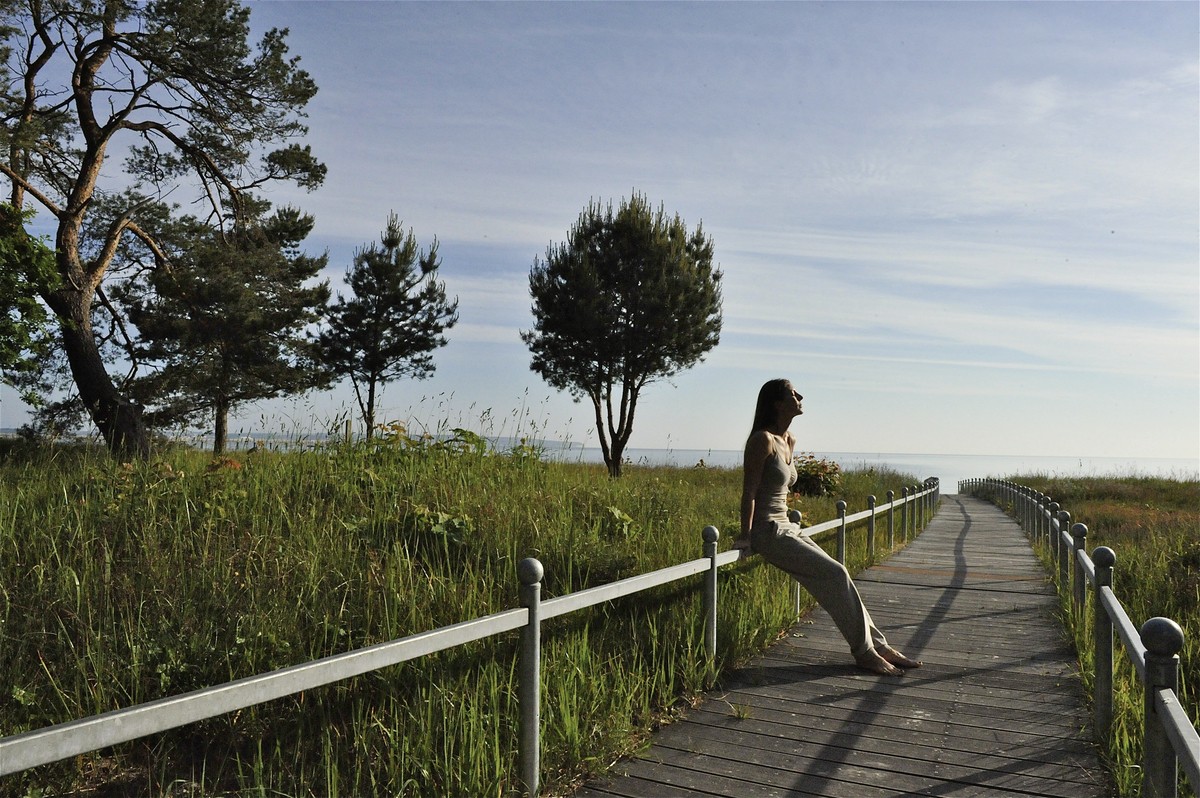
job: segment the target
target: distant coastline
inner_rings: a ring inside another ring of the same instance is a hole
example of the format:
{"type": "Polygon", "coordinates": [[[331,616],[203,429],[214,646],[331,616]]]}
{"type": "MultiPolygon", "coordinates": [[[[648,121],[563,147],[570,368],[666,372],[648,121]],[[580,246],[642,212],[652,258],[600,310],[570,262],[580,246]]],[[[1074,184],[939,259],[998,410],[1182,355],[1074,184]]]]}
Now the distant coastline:
{"type": "MultiPolygon", "coordinates": [[[[939,477],[943,493],[958,493],[957,481],[974,478],[1038,474],[1057,477],[1150,476],[1189,480],[1200,479],[1200,459],[1174,458],[979,455],[902,453],[814,452],[816,456],[834,461],[845,468],[887,467],[899,472],[912,474],[920,480],[930,477],[939,477]]],[[[733,450],[654,449],[632,448],[626,451],[626,460],[633,464],[691,467],[703,462],[704,466],[733,468],[740,467],[742,452],[733,450]]],[[[560,460],[603,463],[599,447],[571,447],[553,456],[560,460]]]]}
{"type": "MultiPolygon", "coordinates": [[[[816,456],[831,460],[848,469],[886,468],[914,475],[919,480],[938,476],[944,493],[957,493],[957,481],[974,478],[1037,474],[1058,477],[1149,476],[1188,480],[1200,479],[1200,459],[1176,458],[979,455],[907,453],[813,452],[816,456]]],[[[741,466],[741,450],[630,448],[625,451],[625,461],[634,465],[656,466],[737,468],[741,466]]],[[[538,441],[547,459],[564,462],[604,463],[600,447],[553,441],[538,441]]],[[[273,442],[283,446],[324,442],[328,437],[324,432],[283,441],[278,435],[255,434],[230,436],[230,449],[245,449],[260,441],[270,446],[273,442]]],[[[208,436],[199,435],[184,441],[192,445],[203,446],[212,439],[208,436]]],[[[0,438],[15,436],[18,430],[0,427],[0,438]]],[[[516,441],[492,441],[500,451],[509,447],[516,441]]]]}

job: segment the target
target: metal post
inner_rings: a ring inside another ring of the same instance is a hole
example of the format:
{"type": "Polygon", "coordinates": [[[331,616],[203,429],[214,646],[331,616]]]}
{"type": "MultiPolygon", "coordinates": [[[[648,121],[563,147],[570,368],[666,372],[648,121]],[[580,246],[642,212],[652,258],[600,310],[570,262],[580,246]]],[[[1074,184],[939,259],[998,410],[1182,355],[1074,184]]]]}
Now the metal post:
{"type": "Polygon", "coordinates": [[[910,487],[910,502],[912,506],[910,514],[908,528],[905,535],[905,544],[915,535],[915,531],[917,527],[917,516],[919,508],[916,502],[916,495],[918,491],[916,486],[910,487]]]}
{"type": "Polygon", "coordinates": [[[717,543],[720,537],[719,530],[714,526],[706,526],[702,531],[703,546],[704,556],[710,559],[710,567],[706,574],[704,595],[705,601],[705,638],[706,650],[710,667],[715,664],[717,651],[717,551],[717,543]]]}
{"type": "Polygon", "coordinates": [[[1102,603],[1102,587],[1112,587],[1115,554],[1111,548],[1101,546],[1095,549],[1092,556],[1095,568],[1094,605],[1094,619],[1093,624],[1095,675],[1094,693],[1096,730],[1101,742],[1107,743],[1111,733],[1113,714],[1113,623],[1102,603]]]}
{"type": "Polygon", "coordinates": [[[1032,522],[1031,530],[1033,530],[1035,542],[1039,540],[1040,536],[1042,504],[1045,495],[1039,491],[1035,491],[1033,495],[1033,501],[1031,506],[1032,522]]]}
{"type": "Polygon", "coordinates": [[[1048,494],[1041,494],[1041,507],[1039,511],[1039,522],[1038,526],[1039,530],[1039,544],[1044,544],[1049,533],[1049,520],[1051,516],[1053,500],[1048,494]]]}
{"type": "Polygon", "coordinates": [[[907,521],[909,513],[908,504],[908,495],[909,491],[908,487],[902,487],[901,521],[900,522],[901,531],[905,544],[907,541],[907,521]]]}
{"type": "Polygon", "coordinates": [[[871,513],[868,518],[867,535],[867,543],[868,559],[873,560],[875,552],[875,532],[876,522],[875,518],[876,498],[874,495],[868,495],[868,508],[871,513]]]}
{"type": "Polygon", "coordinates": [[[917,528],[917,486],[914,485],[908,489],[908,504],[910,504],[910,512],[908,512],[908,525],[904,531],[904,540],[907,545],[908,539],[912,538],[914,532],[917,528]]]}
{"type": "Polygon", "coordinates": [[[1141,794],[1145,798],[1173,798],[1177,796],[1178,765],[1176,756],[1167,732],[1157,713],[1155,702],[1159,690],[1166,688],[1178,693],[1179,651],[1183,648],[1184,639],[1181,627],[1169,618],[1157,617],[1144,622],[1140,630],[1141,641],[1146,648],[1145,660],[1143,780],[1141,794]]]}
{"type": "Polygon", "coordinates": [[[1056,536],[1056,546],[1058,550],[1059,580],[1060,590],[1065,591],[1069,589],[1070,569],[1070,557],[1071,549],[1067,539],[1071,525],[1071,517],[1069,512],[1061,510],[1059,514],[1059,530],[1056,536]]]}
{"type": "Polygon", "coordinates": [[[888,505],[887,523],[888,529],[888,547],[890,552],[894,547],[894,501],[895,493],[892,489],[887,491],[888,505]]]}
{"type": "Polygon", "coordinates": [[[1031,514],[1031,528],[1034,534],[1035,543],[1040,540],[1042,514],[1045,497],[1040,491],[1035,491],[1032,495],[1031,506],[1030,510],[1031,514]]]}
{"type": "Polygon", "coordinates": [[[844,500],[839,500],[836,505],[841,522],[838,532],[837,539],[837,561],[845,566],[846,558],[846,513],[847,505],[844,500]]]}
{"type": "Polygon", "coordinates": [[[1057,535],[1056,531],[1059,506],[1057,502],[1050,501],[1047,507],[1048,513],[1046,520],[1046,531],[1047,533],[1046,542],[1049,546],[1049,552],[1052,563],[1056,564],[1057,560],[1058,548],[1055,542],[1057,535]]]}
{"type": "Polygon", "coordinates": [[[1088,530],[1086,524],[1076,523],[1071,528],[1073,547],[1071,554],[1073,565],[1073,593],[1075,610],[1078,617],[1082,618],[1086,597],[1086,578],[1080,555],[1085,549],[1086,538],[1088,530]]]}
{"type": "MultiPolygon", "coordinates": [[[[802,605],[802,586],[797,580],[791,580],[794,599],[795,617],[799,618],[801,613],[802,605]]],[[[802,526],[802,514],[799,510],[792,509],[788,511],[788,519],[798,527],[802,526]]]]}
{"type": "Polygon", "coordinates": [[[528,609],[528,620],[521,633],[518,692],[519,710],[519,764],[523,793],[530,798],[536,798],[539,791],[540,751],[540,585],[544,572],[542,564],[536,558],[525,558],[518,565],[518,576],[521,582],[519,605],[528,609]]]}
{"type": "Polygon", "coordinates": [[[923,527],[923,503],[920,495],[921,487],[915,484],[912,488],[912,502],[914,511],[913,516],[911,533],[910,537],[915,537],[916,533],[923,527]]]}

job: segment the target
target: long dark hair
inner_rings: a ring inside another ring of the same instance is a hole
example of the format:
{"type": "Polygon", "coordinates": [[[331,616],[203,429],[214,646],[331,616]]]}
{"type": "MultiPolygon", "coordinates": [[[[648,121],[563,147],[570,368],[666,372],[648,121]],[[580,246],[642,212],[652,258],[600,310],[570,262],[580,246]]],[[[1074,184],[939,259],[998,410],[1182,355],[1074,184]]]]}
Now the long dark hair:
{"type": "Polygon", "coordinates": [[[767,428],[776,421],[776,415],[775,402],[789,397],[792,387],[789,380],[780,378],[770,380],[762,386],[758,395],[753,425],[751,431],[752,432],[767,428]]]}

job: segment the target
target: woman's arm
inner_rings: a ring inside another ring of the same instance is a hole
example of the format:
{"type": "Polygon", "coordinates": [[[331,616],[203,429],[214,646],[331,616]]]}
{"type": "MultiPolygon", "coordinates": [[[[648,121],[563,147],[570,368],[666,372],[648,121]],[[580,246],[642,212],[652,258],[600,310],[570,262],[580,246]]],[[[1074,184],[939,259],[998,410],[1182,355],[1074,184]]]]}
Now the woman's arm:
{"type": "Polygon", "coordinates": [[[773,443],[770,435],[764,429],[752,433],[745,447],[743,470],[743,485],[740,508],[740,536],[734,543],[734,548],[749,548],[749,536],[754,515],[755,499],[762,477],[765,462],[772,452],[773,443]]]}

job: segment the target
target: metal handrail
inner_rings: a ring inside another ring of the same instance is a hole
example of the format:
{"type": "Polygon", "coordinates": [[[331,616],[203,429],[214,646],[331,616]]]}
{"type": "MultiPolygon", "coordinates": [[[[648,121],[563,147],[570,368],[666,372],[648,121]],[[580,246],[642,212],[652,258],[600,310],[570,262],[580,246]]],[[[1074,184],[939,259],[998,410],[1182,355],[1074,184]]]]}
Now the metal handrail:
{"type": "MultiPolygon", "coordinates": [[[[1102,585],[1099,589],[1100,603],[1111,622],[1113,629],[1119,636],[1129,656],[1130,661],[1140,682],[1145,682],[1145,664],[1146,648],[1141,639],[1140,632],[1129,617],[1123,606],[1116,597],[1110,586],[1102,585]]],[[[1111,725],[1111,719],[1107,725],[1111,725]]]]}
{"type": "MultiPolygon", "coordinates": [[[[518,629],[522,632],[519,678],[521,780],[527,795],[537,795],[540,740],[540,622],[705,572],[706,653],[711,663],[716,657],[716,571],[745,557],[742,551],[715,552],[720,533],[712,526],[703,531],[705,557],[546,600],[540,600],[541,564],[530,557],[517,565],[521,583],[520,607],[429,631],[206,688],[39,729],[0,739],[0,777],[246,708],[518,629]]],[[[874,497],[869,497],[874,510],[847,517],[845,502],[838,502],[839,518],[804,530],[811,536],[837,531],[841,553],[847,524],[888,513],[890,530],[893,508],[920,503],[910,516],[930,517],[940,494],[938,480],[929,479],[922,490],[905,488],[905,498],[874,507],[874,497]]]]}
{"type": "Polygon", "coordinates": [[[673,582],[709,570],[712,561],[708,558],[701,558],[689,562],[571,593],[558,597],[541,601],[541,619],[544,620],[588,608],[592,606],[673,582]]]}
{"type": "Polygon", "coordinates": [[[1181,766],[1193,790],[1200,795],[1200,734],[1181,706],[1178,695],[1179,652],[1184,646],[1183,630],[1171,619],[1159,617],[1148,619],[1140,628],[1135,626],[1111,588],[1115,553],[1107,547],[1097,547],[1090,558],[1084,549],[1087,533],[1086,524],[1070,524],[1070,514],[1047,496],[1031,488],[1003,480],[975,479],[959,481],[959,491],[983,497],[1001,506],[1010,505],[1014,515],[1036,543],[1048,543],[1053,564],[1057,564],[1058,588],[1072,596],[1071,608],[1081,618],[1090,585],[1094,603],[1095,721],[1097,736],[1106,741],[1111,731],[1113,719],[1112,635],[1116,631],[1145,691],[1143,718],[1144,733],[1142,794],[1150,798],[1174,798],[1177,794],[1177,771],[1181,766]]]}
{"type": "Polygon", "coordinates": [[[528,610],[519,607],[434,630],[230,682],[0,739],[0,776],[47,764],[270,701],[475,641],[520,628],[527,624],[528,610]]]}

